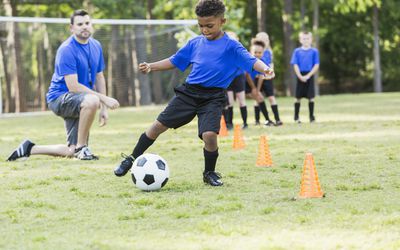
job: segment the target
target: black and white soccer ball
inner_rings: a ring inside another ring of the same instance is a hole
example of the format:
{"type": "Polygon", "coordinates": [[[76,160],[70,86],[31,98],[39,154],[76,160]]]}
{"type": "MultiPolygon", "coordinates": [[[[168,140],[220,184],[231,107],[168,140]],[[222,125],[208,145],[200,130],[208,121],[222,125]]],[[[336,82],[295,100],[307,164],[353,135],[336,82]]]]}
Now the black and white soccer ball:
{"type": "Polygon", "coordinates": [[[160,189],[168,182],[169,176],[169,168],[166,161],[161,157],[159,155],[146,153],[138,157],[133,163],[131,170],[132,179],[134,184],[140,189],[146,191],[152,191],[160,189]]]}

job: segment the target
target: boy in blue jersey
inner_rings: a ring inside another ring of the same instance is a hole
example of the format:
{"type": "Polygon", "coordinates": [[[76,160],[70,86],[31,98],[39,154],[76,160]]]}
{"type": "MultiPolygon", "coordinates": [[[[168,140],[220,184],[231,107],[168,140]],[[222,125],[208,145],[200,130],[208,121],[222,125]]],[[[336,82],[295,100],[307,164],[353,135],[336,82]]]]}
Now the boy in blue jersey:
{"type": "Polygon", "coordinates": [[[221,28],[226,21],[224,17],[225,7],[221,0],[200,0],[197,4],[195,9],[201,34],[191,40],[171,57],[154,63],[141,63],[138,68],[145,73],[176,68],[184,71],[191,65],[192,69],[185,83],[175,88],[175,95],[168,105],[146,132],[141,135],[131,155],[127,156],[117,167],[114,171],[115,175],[124,176],[132,166],[134,159],[144,153],[146,149],[150,147],[160,134],[171,128],[177,128],[186,124],[193,120],[196,115],[198,119],[198,135],[204,142],[203,150],[205,163],[205,168],[203,174],[203,181],[212,186],[222,186],[221,175],[214,171],[218,156],[217,134],[220,128],[220,121],[225,99],[225,90],[232,81],[238,69],[249,71],[256,70],[270,75],[274,72],[261,61],[250,55],[246,49],[237,41],[229,37],[221,28]]]}
{"type": "Polygon", "coordinates": [[[309,101],[309,116],[310,122],[315,122],[314,109],[314,99],[315,95],[314,76],[319,68],[319,51],[315,48],[311,47],[312,41],[312,34],[309,32],[301,32],[299,35],[299,40],[302,45],[301,47],[295,49],[292,55],[291,62],[294,68],[297,78],[296,93],[296,101],[294,105],[295,109],[294,115],[294,119],[296,123],[301,123],[299,118],[300,106],[300,102],[301,98],[306,97],[309,101]]]}
{"type": "Polygon", "coordinates": [[[88,147],[88,141],[89,131],[94,119],[97,110],[100,106],[100,111],[99,116],[100,126],[106,125],[108,118],[107,108],[116,109],[119,105],[118,101],[113,98],[106,96],[106,90],[105,79],[103,73],[104,67],[104,60],[101,46],[99,42],[91,37],[93,29],[89,14],[84,10],[76,10],[71,16],[70,30],[72,34],[67,40],[62,43],[57,52],[55,62],[55,69],[48,92],[46,96],[49,109],[64,119],[67,136],[67,145],[36,145],[29,140],[26,140],[9,156],[8,161],[13,161],[19,158],[39,154],[58,156],[75,157],[81,160],[95,160],[99,158],[92,154],[88,147]]]}

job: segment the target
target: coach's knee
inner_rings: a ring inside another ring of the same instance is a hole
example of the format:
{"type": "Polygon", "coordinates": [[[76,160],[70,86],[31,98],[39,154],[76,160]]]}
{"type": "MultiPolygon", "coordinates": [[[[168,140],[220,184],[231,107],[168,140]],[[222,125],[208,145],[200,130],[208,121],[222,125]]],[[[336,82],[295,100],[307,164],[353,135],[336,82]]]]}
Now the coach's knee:
{"type": "Polygon", "coordinates": [[[81,108],[91,109],[96,111],[100,104],[100,100],[96,95],[90,94],[86,94],[81,104],[81,108]]]}

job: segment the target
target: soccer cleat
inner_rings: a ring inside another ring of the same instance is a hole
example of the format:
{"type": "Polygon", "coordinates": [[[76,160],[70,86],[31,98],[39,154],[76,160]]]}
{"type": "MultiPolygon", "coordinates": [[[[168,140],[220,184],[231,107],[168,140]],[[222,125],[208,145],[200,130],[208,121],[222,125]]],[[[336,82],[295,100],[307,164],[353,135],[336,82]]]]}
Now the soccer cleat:
{"type": "Polygon", "coordinates": [[[90,149],[86,146],[83,146],[75,149],[74,157],[80,160],[98,160],[99,158],[91,153],[90,149]]]}
{"type": "Polygon", "coordinates": [[[267,126],[275,126],[275,124],[270,120],[266,120],[268,121],[265,121],[264,125],[267,126]]]}
{"type": "Polygon", "coordinates": [[[248,128],[248,124],[247,123],[242,125],[242,129],[247,129],[248,128]]]}
{"type": "Polygon", "coordinates": [[[208,172],[203,172],[203,179],[204,183],[208,184],[212,186],[222,186],[223,184],[224,183],[220,180],[222,177],[219,173],[212,171],[206,171],[208,172]]]}
{"type": "Polygon", "coordinates": [[[121,177],[125,175],[131,168],[135,159],[134,159],[132,155],[128,155],[128,156],[123,153],[121,153],[121,156],[125,158],[120,164],[115,168],[114,173],[116,176],[121,177]]]}
{"type": "Polygon", "coordinates": [[[14,161],[20,158],[25,158],[30,156],[31,151],[32,147],[36,144],[33,143],[29,140],[25,140],[14,150],[8,158],[7,161],[14,161]]]}
{"type": "Polygon", "coordinates": [[[283,125],[282,121],[278,120],[280,121],[276,121],[275,124],[275,126],[282,126],[283,125]]]}

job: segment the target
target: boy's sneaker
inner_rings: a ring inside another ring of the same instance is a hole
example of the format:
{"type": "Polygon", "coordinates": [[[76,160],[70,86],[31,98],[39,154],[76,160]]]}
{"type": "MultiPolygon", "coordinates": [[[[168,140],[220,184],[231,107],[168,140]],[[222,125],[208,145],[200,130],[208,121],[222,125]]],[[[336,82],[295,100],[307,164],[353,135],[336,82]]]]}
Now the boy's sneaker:
{"type": "Polygon", "coordinates": [[[242,125],[242,129],[247,129],[248,128],[248,124],[247,123],[242,125]]]}
{"type": "Polygon", "coordinates": [[[316,117],[312,116],[310,118],[310,123],[314,123],[315,122],[315,118],[316,117]]]}
{"type": "Polygon", "coordinates": [[[90,149],[86,146],[81,146],[83,147],[76,148],[75,150],[74,157],[80,160],[98,160],[99,158],[91,153],[90,149]]]}
{"type": "Polygon", "coordinates": [[[298,119],[293,122],[300,124],[302,122],[298,119]]]}
{"type": "Polygon", "coordinates": [[[282,126],[283,125],[282,121],[278,120],[280,121],[276,121],[275,124],[275,126],[282,126]]]}
{"type": "Polygon", "coordinates": [[[268,121],[265,121],[264,125],[267,126],[275,126],[275,124],[270,120],[266,120],[268,121]]]}
{"type": "Polygon", "coordinates": [[[125,175],[131,168],[135,159],[134,159],[132,155],[128,155],[128,156],[122,153],[121,152],[121,156],[125,158],[119,165],[115,168],[114,173],[116,176],[121,177],[125,175]]]}
{"type": "Polygon", "coordinates": [[[208,184],[212,186],[222,186],[223,184],[224,183],[220,180],[222,177],[219,173],[212,171],[206,171],[208,172],[203,172],[203,179],[204,183],[208,184]]]}
{"type": "Polygon", "coordinates": [[[260,125],[260,121],[255,121],[255,125],[257,126],[260,125]]]}
{"type": "Polygon", "coordinates": [[[11,154],[8,158],[7,161],[14,161],[20,158],[26,158],[30,156],[31,151],[32,147],[36,144],[33,143],[29,140],[24,140],[11,154]]]}

